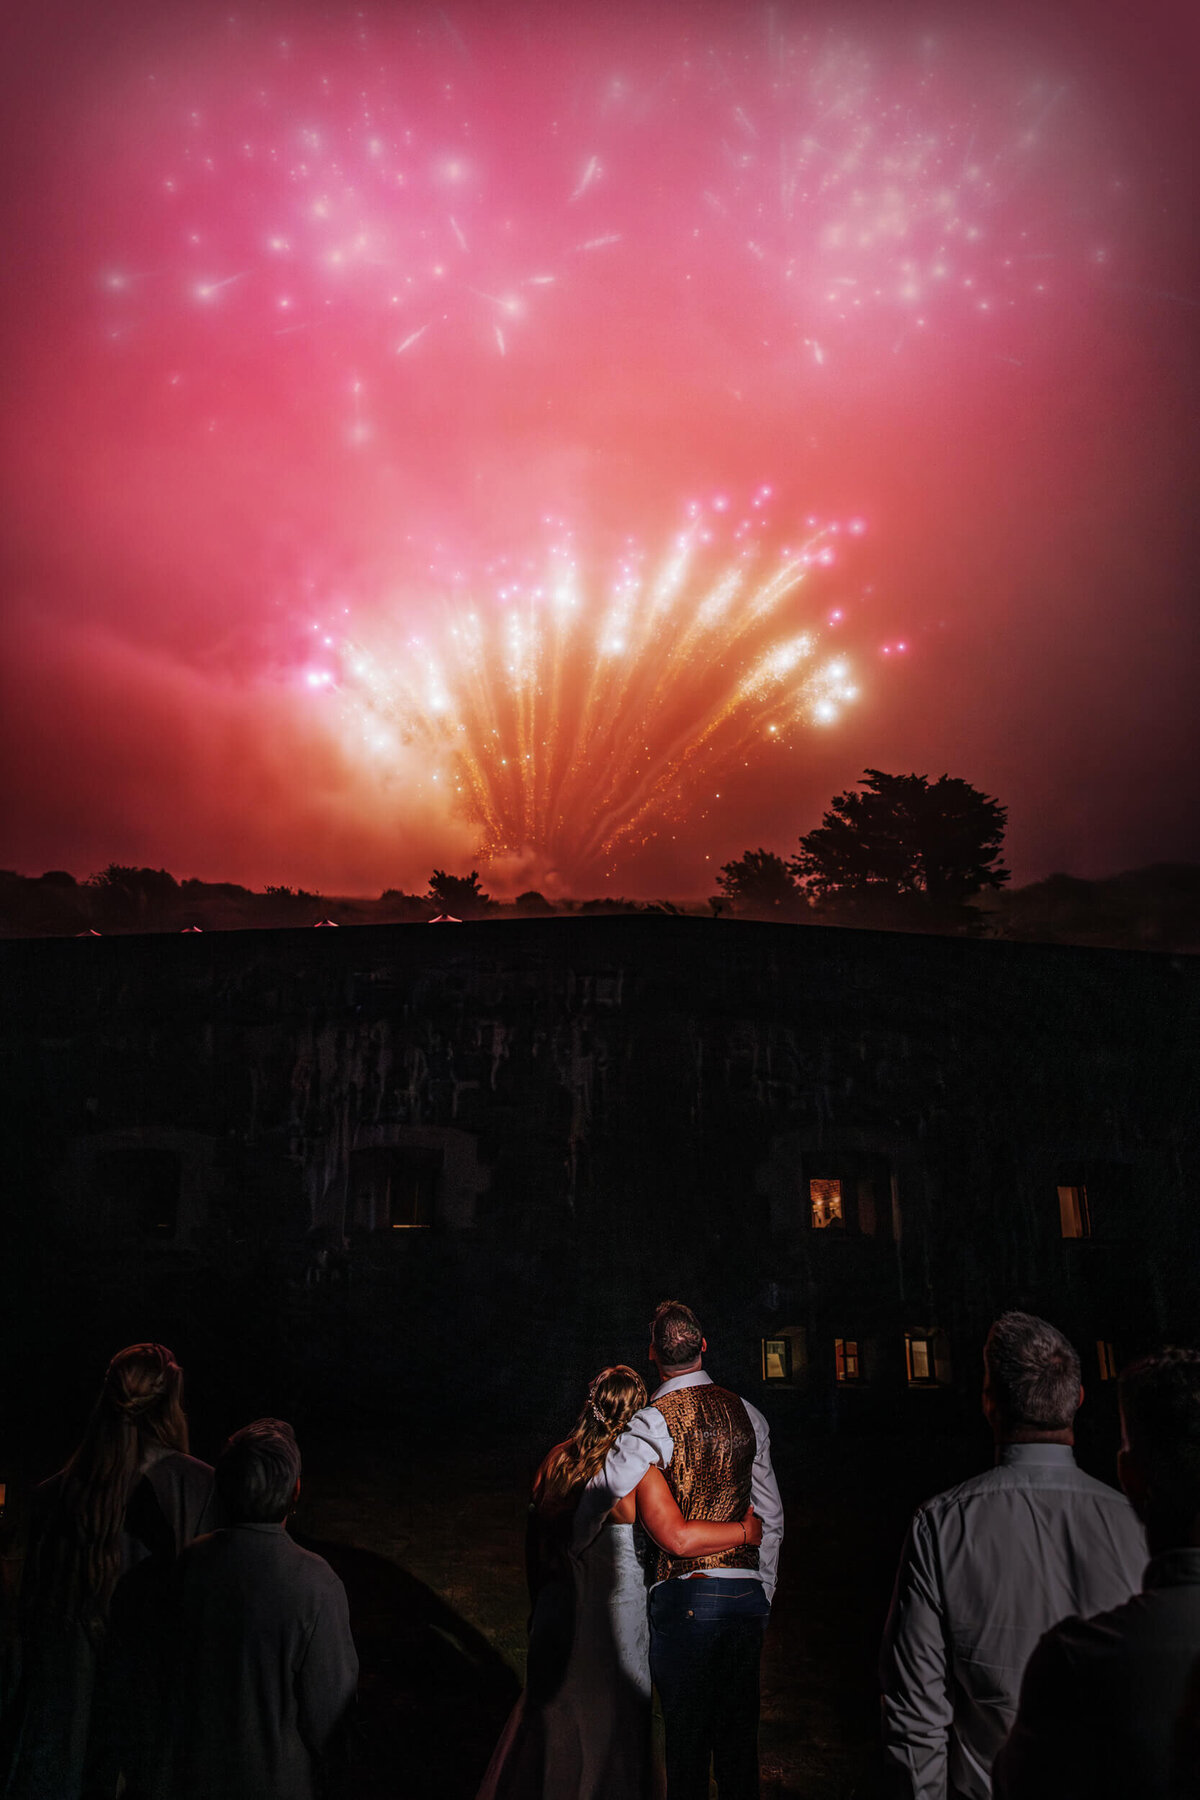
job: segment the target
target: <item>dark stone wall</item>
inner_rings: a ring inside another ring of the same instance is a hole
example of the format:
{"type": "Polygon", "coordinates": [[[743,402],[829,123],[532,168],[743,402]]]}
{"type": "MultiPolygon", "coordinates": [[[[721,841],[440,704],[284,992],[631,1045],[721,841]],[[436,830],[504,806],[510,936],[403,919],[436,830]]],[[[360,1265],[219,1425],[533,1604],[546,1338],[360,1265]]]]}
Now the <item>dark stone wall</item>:
{"type": "Polygon", "coordinates": [[[431,934],[425,925],[3,943],[3,1076],[11,1121],[6,1320],[10,1332],[44,1325],[106,1357],[116,1341],[156,1334],[235,1365],[248,1405],[333,1404],[349,1413],[403,1406],[439,1387],[464,1414],[572,1404],[581,1380],[606,1360],[642,1361],[649,1309],[667,1291],[701,1310],[719,1371],[784,1415],[844,1428],[902,1419],[935,1430],[976,1404],[979,1350],[989,1318],[1011,1304],[1046,1313],[1073,1333],[1094,1383],[1096,1340],[1112,1342],[1119,1360],[1156,1339],[1194,1335],[1200,966],[1186,958],[639,915],[470,923],[431,934]],[[917,1330],[939,1344],[941,1383],[910,1385],[903,1334],[917,1330]],[[844,1225],[813,1230],[808,1182],[841,1181],[844,1225]],[[791,1333],[793,1381],[763,1389],[761,1340],[791,1333]],[[1062,1238],[1058,1185],[1086,1190],[1090,1236],[1062,1238]],[[860,1382],[835,1382],[835,1339],[860,1346],[860,1382]]]}

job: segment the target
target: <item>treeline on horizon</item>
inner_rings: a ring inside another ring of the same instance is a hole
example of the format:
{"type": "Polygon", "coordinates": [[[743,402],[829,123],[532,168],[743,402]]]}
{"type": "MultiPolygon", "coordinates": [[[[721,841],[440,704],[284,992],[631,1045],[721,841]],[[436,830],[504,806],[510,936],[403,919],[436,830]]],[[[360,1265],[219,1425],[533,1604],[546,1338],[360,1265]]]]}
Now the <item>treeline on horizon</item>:
{"type": "Polygon", "coordinates": [[[650,914],[933,932],[1004,939],[1181,952],[1200,951],[1200,865],[1158,864],[1093,881],[1058,873],[1021,888],[980,895],[951,909],[924,905],[917,896],[827,894],[818,899],[794,898],[785,906],[727,892],[697,903],[605,897],[549,899],[533,889],[502,903],[484,892],[477,870],[461,875],[432,870],[428,891],[418,894],[389,887],[376,899],[332,896],[278,884],[256,891],[240,884],[177,878],[166,870],[114,865],[81,880],[61,869],[34,876],[0,870],[0,936],[20,937],[122,934],[426,923],[441,915],[464,920],[650,914]]]}

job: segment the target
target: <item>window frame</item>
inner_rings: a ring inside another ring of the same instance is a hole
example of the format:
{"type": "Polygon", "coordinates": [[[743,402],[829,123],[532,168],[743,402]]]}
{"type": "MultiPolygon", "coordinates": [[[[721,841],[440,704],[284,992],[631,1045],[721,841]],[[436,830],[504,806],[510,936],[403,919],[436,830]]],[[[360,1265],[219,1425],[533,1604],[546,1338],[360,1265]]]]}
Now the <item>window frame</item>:
{"type": "Polygon", "coordinates": [[[808,1228],[813,1231],[824,1231],[844,1232],[847,1228],[846,1205],[846,1184],[840,1176],[808,1177],[807,1183],[808,1203],[808,1228]],[[819,1205],[822,1211],[831,1200],[837,1204],[837,1215],[818,1219],[817,1214],[819,1205]],[[818,1199],[817,1190],[836,1190],[835,1193],[823,1193],[818,1199]]]}
{"type": "Polygon", "coordinates": [[[926,1389],[945,1388],[951,1385],[951,1364],[948,1337],[944,1330],[935,1326],[915,1326],[904,1329],[905,1369],[909,1389],[926,1389]],[[913,1349],[916,1344],[922,1345],[927,1373],[918,1375],[915,1371],[913,1349]]]}
{"type": "Polygon", "coordinates": [[[809,1366],[807,1329],[801,1325],[776,1328],[761,1335],[759,1341],[762,1383],[769,1388],[803,1389],[807,1387],[809,1366]],[[784,1346],[785,1374],[768,1374],[768,1357],[771,1348],[777,1345],[784,1346]]]}
{"type": "Polygon", "coordinates": [[[767,1334],[760,1341],[761,1347],[762,1379],[765,1384],[773,1386],[791,1384],[793,1374],[792,1341],[786,1334],[767,1334]],[[780,1353],[783,1366],[780,1373],[772,1373],[768,1367],[769,1358],[780,1353]]]}
{"type": "Polygon", "coordinates": [[[1093,1235],[1090,1209],[1088,1202],[1086,1182],[1056,1183],[1059,1212],[1060,1234],[1064,1242],[1089,1240],[1093,1235]],[[1077,1229],[1068,1229],[1068,1224],[1073,1224],[1077,1229]]]}
{"type": "Polygon", "coordinates": [[[360,1146],[351,1151],[348,1172],[350,1188],[350,1229],[376,1237],[392,1238],[397,1233],[430,1231],[437,1223],[441,1181],[444,1168],[444,1151],[441,1147],[402,1142],[390,1144],[360,1146]],[[393,1182],[407,1175],[413,1183],[412,1218],[395,1217],[398,1195],[393,1192],[393,1182]],[[370,1223],[366,1221],[359,1188],[368,1169],[382,1172],[371,1183],[370,1223]]]}

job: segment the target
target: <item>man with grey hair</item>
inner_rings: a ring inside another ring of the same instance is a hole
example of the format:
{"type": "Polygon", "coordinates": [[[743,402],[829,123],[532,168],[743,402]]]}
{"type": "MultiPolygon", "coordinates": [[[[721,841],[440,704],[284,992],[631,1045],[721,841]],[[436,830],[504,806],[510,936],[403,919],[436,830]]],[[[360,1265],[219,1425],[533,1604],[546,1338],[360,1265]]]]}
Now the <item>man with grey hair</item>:
{"type": "Polygon", "coordinates": [[[1083,1398],[1078,1355],[1058,1329],[1024,1312],[1006,1312],[993,1324],[984,1349],[983,1409],[996,1439],[996,1467],[926,1502],[916,1512],[900,1562],[881,1652],[882,1730],[889,1794],[909,1800],[989,1800],[991,1767],[1014,1717],[1023,1669],[1042,1633],[1067,1614],[1091,1614],[1120,1603],[1139,1587],[1147,1556],[1144,1534],[1130,1505],[1115,1489],[1084,1474],[1073,1460],[1073,1420],[1083,1398]]]}
{"type": "Polygon", "coordinates": [[[995,1793],[1007,1800],[1178,1800],[1200,1793],[1200,1390],[1200,1351],[1166,1348],[1123,1371],[1119,1391],[1123,1438],[1118,1458],[1118,1478],[1146,1527],[1150,1555],[1141,1592],[1101,1616],[1064,1618],[1042,1638],[1025,1671],[1016,1723],[995,1764],[995,1793]]]}
{"type": "Polygon", "coordinates": [[[343,1583],[325,1561],[294,1544],[285,1527],[300,1491],[300,1454],[290,1425],[276,1419],[261,1419],[234,1434],[216,1465],[216,1492],[228,1524],[190,1544],[176,1563],[162,1619],[163,1684],[161,1735],[152,1756],[147,1792],[160,1800],[311,1800],[344,1777],[346,1736],[359,1671],[343,1583]]]}

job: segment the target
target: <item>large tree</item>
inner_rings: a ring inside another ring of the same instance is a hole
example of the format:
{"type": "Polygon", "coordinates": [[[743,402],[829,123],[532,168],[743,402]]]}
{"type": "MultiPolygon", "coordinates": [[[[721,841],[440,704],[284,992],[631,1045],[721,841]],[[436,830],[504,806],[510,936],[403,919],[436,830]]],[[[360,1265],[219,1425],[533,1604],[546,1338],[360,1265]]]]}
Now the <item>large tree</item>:
{"type": "Polygon", "coordinates": [[[723,865],[717,879],[718,885],[739,913],[753,913],[770,917],[791,918],[804,908],[804,901],[796,881],[782,856],[761,847],[757,850],[747,850],[742,857],[723,865]]]}
{"type": "Polygon", "coordinates": [[[438,906],[441,912],[463,919],[481,916],[491,907],[490,897],[480,889],[478,870],[472,870],[468,876],[458,876],[436,869],[431,874],[429,888],[429,902],[438,906]]]}
{"type": "Polygon", "coordinates": [[[863,792],[848,791],[835,797],[820,826],[800,838],[800,854],[788,865],[800,883],[812,895],[893,900],[922,895],[931,906],[957,906],[986,887],[1000,888],[1010,877],[1000,861],[1007,809],[963,780],[944,775],[932,783],[923,774],[893,775],[867,768],[860,786],[863,792]]]}

